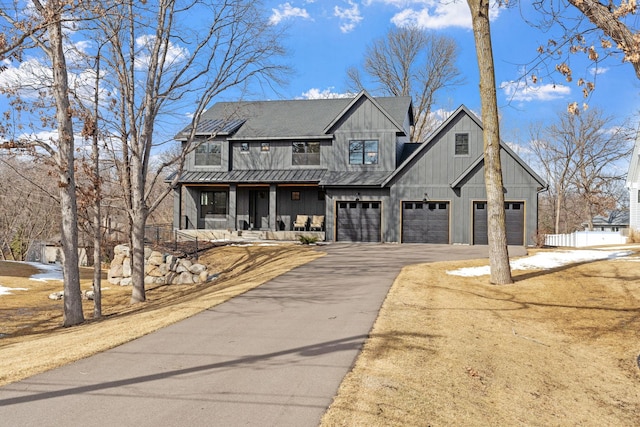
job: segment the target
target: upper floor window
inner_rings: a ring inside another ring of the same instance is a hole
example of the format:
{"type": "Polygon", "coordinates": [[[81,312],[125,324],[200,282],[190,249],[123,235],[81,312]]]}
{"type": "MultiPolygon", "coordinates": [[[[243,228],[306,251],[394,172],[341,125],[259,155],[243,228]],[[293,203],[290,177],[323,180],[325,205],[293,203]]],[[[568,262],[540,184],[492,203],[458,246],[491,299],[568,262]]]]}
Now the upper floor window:
{"type": "Polygon", "coordinates": [[[320,142],[293,142],[292,151],[292,165],[320,165],[320,142]]]}
{"type": "Polygon", "coordinates": [[[349,144],[349,164],[378,164],[378,140],[352,140],[349,144]]]}
{"type": "Polygon", "coordinates": [[[459,134],[455,134],[455,155],[469,155],[469,133],[461,133],[459,134]]]}
{"type": "Polygon", "coordinates": [[[227,191],[220,190],[218,191],[202,191],[200,194],[200,217],[204,218],[208,215],[225,216],[227,213],[227,191]]]}
{"type": "Polygon", "coordinates": [[[262,142],[261,145],[261,150],[262,152],[266,152],[270,151],[270,143],[268,142],[262,142]]]}
{"type": "Polygon", "coordinates": [[[195,166],[220,166],[222,162],[221,153],[222,149],[221,142],[203,142],[196,148],[195,153],[195,166]]]}
{"type": "Polygon", "coordinates": [[[242,142],[241,145],[240,151],[243,152],[249,152],[249,143],[247,142],[242,142]]]}

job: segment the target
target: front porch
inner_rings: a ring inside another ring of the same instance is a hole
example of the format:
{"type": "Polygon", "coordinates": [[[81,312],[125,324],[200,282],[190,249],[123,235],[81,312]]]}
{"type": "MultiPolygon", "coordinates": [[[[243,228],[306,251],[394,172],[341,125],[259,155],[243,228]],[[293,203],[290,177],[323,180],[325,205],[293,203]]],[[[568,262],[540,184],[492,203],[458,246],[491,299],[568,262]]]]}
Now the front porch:
{"type": "Polygon", "coordinates": [[[226,241],[237,242],[266,241],[299,241],[300,236],[311,236],[317,238],[318,241],[325,241],[325,231],[282,231],[260,230],[224,230],[202,229],[184,229],[179,233],[185,235],[205,241],[226,241]]]}
{"type": "Polygon", "coordinates": [[[207,240],[251,238],[255,240],[298,240],[300,235],[314,236],[321,240],[325,239],[325,227],[324,220],[326,213],[326,194],[318,185],[300,184],[254,184],[250,185],[230,184],[225,186],[219,185],[186,185],[182,188],[176,188],[174,195],[174,228],[185,231],[190,230],[204,231],[212,236],[207,240]],[[298,215],[308,216],[309,220],[304,227],[294,227],[298,215]],[[310,223],[312,217],[322,220],[320,225],[310,223]]]}

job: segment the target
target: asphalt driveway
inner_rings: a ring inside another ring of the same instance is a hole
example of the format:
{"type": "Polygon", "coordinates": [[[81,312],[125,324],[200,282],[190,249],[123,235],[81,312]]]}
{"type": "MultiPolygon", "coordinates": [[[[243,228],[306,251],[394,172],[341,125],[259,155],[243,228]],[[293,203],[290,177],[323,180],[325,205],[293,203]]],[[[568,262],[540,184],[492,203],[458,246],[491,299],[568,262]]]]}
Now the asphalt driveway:
{"type": "MultiPolygon", "coordinates": [[[[0,424],[15,426],[277,426],[316,426],[335,394],[342,379],[352,366],[371,328],[388,290],[404,265],[445,260],[482,258],[487,256],[485,246],[367,244],[333,244],[320,248],[328,255],[295,269],[245,294],[193,317],[108,351],[28,379],[0,388],[0,424]]],[[[510,248],[512,255],[525,255],[524,248],[510,248]]]]}

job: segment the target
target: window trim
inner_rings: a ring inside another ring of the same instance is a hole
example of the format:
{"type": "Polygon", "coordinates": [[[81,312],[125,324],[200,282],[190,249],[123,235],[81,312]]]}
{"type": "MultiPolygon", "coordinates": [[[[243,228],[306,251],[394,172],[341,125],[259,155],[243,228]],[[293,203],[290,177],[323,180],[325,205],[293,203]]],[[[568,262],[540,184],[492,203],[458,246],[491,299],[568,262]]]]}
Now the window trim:
{"type": "Polygon", "coordinates": [[[194,166],[199,167],[218,166],[222,166],[222,151],[223,149],[221,141],[206,141],[198,145],[194,151],[194,166]],[[217,152],[213,151],[213,147],[217,147],[217,152]],[[216,160],[215,162],[211,162],[212,158],[216,160]],[[201,160],[199,163],[199,157],[201,160]]]}
{"type": "Polygon", "coordinates": [[[353,139],[349,141],[349,165],[379,165],[380,149],[379,139],[353,139]],[[375,151],[371,149],[367,149],[367,144],[370,144],[375,142],[375,151]],[[357,144],[361,144],[361,148],[356,150],[353,148],[357,144]],[[368,158],[374,161],[367,161],[368,158]]]}
{"type": "Polygon", "coordinates": [[[470,137],[468,132],[466,133],[461,132],[459,133],[455,133],[454,140],[454,156],[470,156],[470,150],[469,141],[470,137]],[[458,141],[458,137],[466,137],[466,141],[461,141],[460,146],[458,141]],[[459,148],[462,150],[459,153],[459,148]],[[466,149],[463,151],[462,149],[466,149]]]}
{"type": "Polygon", "coordinates": [[[292,151],[291,164],[293,167],[302,166],[320,166],[321,162],[321,143],[318,141],[293,141],[291,145],[292,151]],[[310,151],[313,147],[317,147],[317,151],[310,151]],[[302,147],[303,151],[299,151],[302,147]]]}
{"type": "Polygon", "coordinates": [[[213,218],[226,218],[228,211],[229,195],[227,190],[217,190],[204,190],[200,192],[200,196],[199,211],[198,215],[200,219],[213,218]],[[224,206],[216,206],[216,194],[224,194],[224,206]],[[204,198],[210,196],[213,203],[209,204],[204,198]],[[213,206],[211,211],[203,209],[204,206],[213,206]]]}

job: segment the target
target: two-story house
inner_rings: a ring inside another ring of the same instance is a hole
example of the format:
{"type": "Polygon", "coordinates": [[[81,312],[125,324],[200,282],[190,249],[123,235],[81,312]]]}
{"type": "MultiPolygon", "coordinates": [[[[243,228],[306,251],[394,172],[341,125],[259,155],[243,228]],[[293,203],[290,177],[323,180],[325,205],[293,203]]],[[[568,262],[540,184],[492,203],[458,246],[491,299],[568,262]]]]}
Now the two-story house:
{"type": "MultiPolygon", "coordinates": [[[[413,113],[410,97],[373,97],[364,91],[350,99],[334,99],[217,103],[203,115],[196,134],[205,141],[192,154],[174,192],[174,224],[175,228],[234,230],[268,230],[271,236],[292,231],[297,215],[324,216],[323,230],[326,241],[455,243],[470,244],[486,244],[487,238],[485,189],[484,185],[482,127],[479,119],[464,106],[459,107],[424,143],[409,142],[413,113]]],[[[532,245],[537,223],[537,194],[546,184],[509,147],[502,145],[502,156],[509,244],[532,245]]],[[[189,129],[185,129],[176,138],[184,141],[189,129]]]]}

